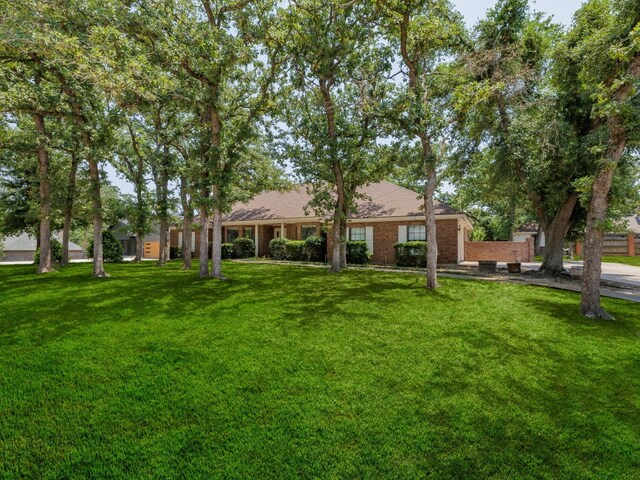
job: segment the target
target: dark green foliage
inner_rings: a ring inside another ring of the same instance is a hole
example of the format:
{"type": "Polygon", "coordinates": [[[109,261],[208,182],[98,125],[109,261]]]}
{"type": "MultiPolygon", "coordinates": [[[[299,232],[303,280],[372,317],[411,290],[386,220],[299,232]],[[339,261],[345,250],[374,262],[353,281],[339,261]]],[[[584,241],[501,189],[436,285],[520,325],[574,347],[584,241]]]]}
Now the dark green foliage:
{"type": "Polygon", "coordinates": [[[307,259],[304,252],[305,241],[299,240],[288,240],[285,245],[286,257],[288,260],[295,261],[303,261],[307,259]]]}
{"type": "Polygon", "coordinates": [[[346,243],[347,264],[367,264],[369,261],[368,246],[366,241],[350,241],[346,243]]]}
{"type": "Polygon", "coordinates": [[[426,267],[427,249],[427,242],[423,241],[410,241],[403,243],[397,243],[394,245],[395,255],[395,261],[398,266],[411,267],[419,267],[423,268],[426,267]]]}
{"type": "Polygon", "coordinates": [[[171,260],[181,258],[182,256],[182,252],[181,247],[177,247],[171,246],[170,249],[170,258],[171,260]]]}
{"type": "MultiPolygon", "coordinates": [[[[103,258],[105,262],[121,262],[123,259],[123,248],[121,244],[117,239],[112,231],[108,230],[103,232],[102,236],[103,238],[103,258]]],[[[93,256],[93,239],[91,239],[89,245],[87,254],[91,259],[93,256]]]]}
{"type": "Polygon", "coordinates": [[[250,258],[255,256],[255,243],[251,238],[241,237],[240,238],[236,238],[233,242],[234,253],[237,258],[250,258]]]}
{"type": "Polygon", "coordinates": [[[282,260],[286,260],[286,239],[280,238],[274,238],[269,243],[269,250],[270,254],[273,259],[282,260]]]}
{"type": "Polygon", "coordinates": [[[306,260],[314,262],[324,262],[326,259],[326,241],[323,237],[311,236],[305,240],[304,253],[306,260]]]}
{"type": "MultiPolygon", "coordinates": [[[[51,238],[51,254],[53,263],[60,263],[62,260],[62,244],[55,238],[51,238]]],[[[34,264],[37,265],[39,264],[40,254],[39,248],[35,253],[34,260],[34,264]]]]}
{"type": "MultiPolygon", "coordinates": [[[[228,259],[235,258],[235,251],[234,244],[232,243],[224,243],[221,245],[221,249],[222,259],[228,259]]],[[[210,252],[209,258],[211,258],[211,249],[209,249],[209,254],[210,252]]]]}

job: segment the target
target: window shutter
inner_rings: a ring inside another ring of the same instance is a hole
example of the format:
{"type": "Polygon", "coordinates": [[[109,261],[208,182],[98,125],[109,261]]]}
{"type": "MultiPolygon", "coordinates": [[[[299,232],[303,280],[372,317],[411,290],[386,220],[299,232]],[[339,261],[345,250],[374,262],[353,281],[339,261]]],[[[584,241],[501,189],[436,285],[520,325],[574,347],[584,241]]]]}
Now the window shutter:
{"type": "Polygon", "coordinates": [[[347,227],[346,232],[346,241],[350,241],[350,229],[351,228],[347,227]]]}
{"type": "Polygon", "coordinates": [[[178,247],[181,248],[182,248],[182,243],[183,235],[182,231],[179,231],[178,234],[178,247]]]}
{"type": "Polygon", "coordinates": [[[374,249],[373,236],[373,226],[366,226],[365,229],[366,240],[369,252],[373,253],[374,249]]]}
{"type": "Polygon", "coordinates": [[[191,234],[191,251],[192,253],[195,252],[195,244],[196,234],[197,233],[193,232],[191,234]]]}
{"type": "Polygon", "coordinates": [[[401,243],[405,243],[407,240],[407,226],[405,225],[402,225],[398,226],[398,242],[401,243]]]}

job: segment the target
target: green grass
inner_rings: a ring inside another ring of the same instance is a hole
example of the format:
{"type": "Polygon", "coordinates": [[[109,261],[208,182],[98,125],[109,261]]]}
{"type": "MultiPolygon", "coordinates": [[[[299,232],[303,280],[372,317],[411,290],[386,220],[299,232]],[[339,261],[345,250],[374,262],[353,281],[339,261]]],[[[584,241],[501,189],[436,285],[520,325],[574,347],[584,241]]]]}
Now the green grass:
{"type": "Polygon", "coordinates": [[[318,268],[228,263],[223,266],[230,281],[201,281],[175,263],[161,269],[152,265],[109,265],[111,279],[90,279],[90,265],[73,265],[52,275],[34,276],[32,266],[0,267],[0,478],[61,478],[493,478],[634,479],[640,471],[640,313],[638,304],[606,299],[603,304],[620,320],[613,322],[588,321],[577,315],[578,295],[568,292],[492,282],[442,279],[442,289],[427,293],[420,276],[355,270],[336,276],[318,268]]]}
{"type": "Polygon", "coordinates": [[[605,256],[602,261],[608,263],[617,263],[634,266],[640,267],[640,256],[631,257],[629,256],[605,256]]]}

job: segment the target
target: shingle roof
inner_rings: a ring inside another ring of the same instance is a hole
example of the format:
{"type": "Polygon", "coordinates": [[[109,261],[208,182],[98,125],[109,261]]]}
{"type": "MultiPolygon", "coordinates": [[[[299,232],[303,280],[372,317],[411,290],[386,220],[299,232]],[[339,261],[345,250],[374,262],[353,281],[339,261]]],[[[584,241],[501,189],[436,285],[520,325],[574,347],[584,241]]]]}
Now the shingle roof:
{"type": "Polygon", "coordinates": [[[528,223],[523,225],[517,229],[516,228],[516,232],[525,233],[537,233],[538,229],[538,223],[532,222],[533,223],[528,223]]]}
{"type": "MultiPolygon", "coordinates": [[[[24,233],[20,235],[6,237],[3,241],[5,252],[12,251],[35,251],[37,245],[36,238],[27,233],[24,233]]],[[[69,251],[82,251],[83,248],[72,242],[69,242],[69,251]]],[[[53,235],[57,237],[60,235],[53,235]]],[[[61,238],[57,239],[61,241],[61,238]]]]}
{"type": "MultiPolygon", "coordinates": [[[[300,218],[307,216],[316,216],[309,208],[309,215],[305,215],[305,208],[313,197],[308,194],[305,186],[299,186],[291,190],[284,192],[270,191],[260,194],[248,202],[234,205],[232,212],[225,217],[223,221],[255,221],[277,219],[300,218]]],[[[385,182],[373,183],[358,189],[358,193],[366,196],[367,200],[358,200],[357,205],[357,213],[350,216],[354,218],[373,218],[419,216],[424,216],[422,209],[422,199],[417,193],[389,182],[385,182]]],[[[445,204],[435,201],[436,215],[461,214],[463,213],[445,204]]]]}

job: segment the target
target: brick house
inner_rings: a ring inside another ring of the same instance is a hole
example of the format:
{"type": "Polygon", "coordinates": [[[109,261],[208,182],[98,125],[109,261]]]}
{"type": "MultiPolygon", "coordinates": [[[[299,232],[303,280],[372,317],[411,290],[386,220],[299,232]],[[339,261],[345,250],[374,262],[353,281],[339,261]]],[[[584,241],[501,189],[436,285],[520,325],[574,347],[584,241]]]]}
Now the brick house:
{"type": "MultiPolygon", "coordinates": [[[[251,237],[256,245],[256,257],[269,256],[269,241],[280,237],[292,240],[303,240],[311,235],[324,236],[327,240],[328,259],[330,259],[332,243],[330,219],[315,215],[308,206],[312,198],[303,186],[285,192],[271,191],[265,192],[246,203],[234,205],[231,212],[223,218],[223,242],[230,242],[239,237],[251,237]]],[[[367,241],[372,257],[372,263],[393,264],[395,260],[394,243],[412,240],[422,240],[426,238],[424,213],[421,209],[422,201],[415,192],[386,181],[364,186],[357,191],[368,200],[359,200],[357,210],[348,220],[348,239],[367,241]]],[[[454,264],[464,261],[465,241],[472,226],[466,214],[436,201],[436,216],[438,251],[438,264],[454,264]]],[[[170,245],[178,247],[182,242],[182,231],[178,228],[172,228],[170,236],[170,245]]],[[[199,235],[194,232],[192,236],[193,254],[198,255],[200,250],[199,235]]],[[[210,230],[209,239],[213,238],[210,230]]]]}

